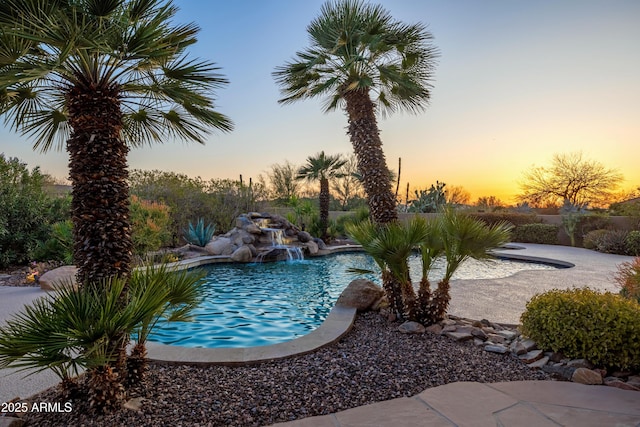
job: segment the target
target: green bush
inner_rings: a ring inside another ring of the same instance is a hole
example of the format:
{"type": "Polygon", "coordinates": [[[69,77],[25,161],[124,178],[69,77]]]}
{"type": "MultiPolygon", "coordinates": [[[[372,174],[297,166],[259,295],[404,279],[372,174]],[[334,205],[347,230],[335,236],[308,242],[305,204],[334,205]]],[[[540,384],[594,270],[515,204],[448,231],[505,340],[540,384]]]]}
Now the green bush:
{"type": "Polygon", "coordinates": [[[16,158],[6,158],[0,153],[0,269],[13,264],[23,264],[30,261],[39,241],[47,240],[49,233],[49,208],[52,200],[43,189],[45,177],[36,167],[31,171],[21,162],[16,158]]]}
{"type": "Polygon", "coordinates": [[[558,244],[558,236],[559,226],[551,224],[533,223],[531,224],[525,224],[518,226],[513,230],[512,235],[513,236],[512,240],[518,242],[527,243],[550,244],[558,244]]]}
{"type": "Polygon", "coordinates": [[[132,237],[135,255],[144,256],[150,251],[156,251],[170,242],[170,221],[169,207],[162,203],[142,200],[134,195],[131,198],[130,211],[130,218],[132,230],[132,237]]]}
{"type": "Polygon", "coordinates": [[[33,259],[40,261],[61,261],[68,265],[73,264],[73,229],[71,220],[56,222],[51,227],[51,232],[50,236],[47,240],[39,242],[33,254],[33,259]]]}
{"type": "Polygon", "coordinates": [[[561,353],[570,358],[585,358],[596,365],[621,369],[640,368],[640,305],[636,302],[611,293],[599,293],[588,288],[568,290],[554,290],[534,296],[527,304],[525,312],[521,315],[522,333],[536,342],[539,347],[561,353]]]}
{"type": "Polygon", "coordinates": [[[340,216],[336,220],[335,224],[336,230],[337,235],[347,236],[346,229],[348,224],[354,224],[356,225],[364,221],[368,220],[370,216],[369,210],[366,206],[358,209],[355,212],[340,216]]]}
{"type": "Polygon", "coordinates": [[[640,231],[634,230],[628,233],[625,240],[625,247],[627,255],[636,256],[640,256],[640,231]]]}
{"type": "Polygon", "coordinates": [[[610,230],[600,229],[598,230],[594,230],[589,232],[584,236],[583,243],[583,247],[587,249],[598,250],[598,248],[602,243],[604,237],[610,230]]]}

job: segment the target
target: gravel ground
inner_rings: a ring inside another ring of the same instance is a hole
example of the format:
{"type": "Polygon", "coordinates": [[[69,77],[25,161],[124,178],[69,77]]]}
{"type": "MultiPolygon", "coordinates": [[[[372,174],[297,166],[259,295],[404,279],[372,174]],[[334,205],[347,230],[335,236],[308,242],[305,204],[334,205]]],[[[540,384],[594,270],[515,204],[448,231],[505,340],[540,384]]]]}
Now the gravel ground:
{"type": "MultiPolygon", "coordinates": [[[[485,352],[470,343],[457,343],[445,337],[428,333],[420,335],[407,335],[397,332],[398,323],[390,323],[375,312],[358,316],[351,332],[338,343],[310,354],[278,361],[243,367],[205,367],[152,365],[146,382],[131,392],[129,397],[141,397],[143,401],[141,411],[123,410],[103,416],[92,416],[86,403],[81,400],[73,401],[71,413],[28,413],[24,419],[32,426],[262,426],[311,416],[327,414],[379,401],[418,394],[428,388],[458,381],[493,382],[523,380],[543,380],[551,378],[540,371],[532,370],[511,356],[485,352]]],[[[66,402],[52,389],[32,398],[34,402],[66,402]]]]}

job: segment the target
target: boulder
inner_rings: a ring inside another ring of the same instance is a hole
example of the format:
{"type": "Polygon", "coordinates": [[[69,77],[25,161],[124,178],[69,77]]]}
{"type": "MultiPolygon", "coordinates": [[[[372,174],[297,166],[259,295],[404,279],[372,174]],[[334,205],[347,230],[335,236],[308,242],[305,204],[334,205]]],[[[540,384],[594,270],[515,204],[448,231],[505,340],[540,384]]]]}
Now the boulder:
{"type": "Polygon", "coordinates": [[[322,239],[318,238],[313,238],[313,241],[317,244],[319,249],[322,250],[326,250],[327,248],[326,244],[325,243],[322,239]]]}
{"type": "Polygon", "coordinates": [[[229,254],[233,252],[233,250],[229,251],[229,249],[232,245],[231,239],[227,237],[217,237],[206,245],[205,248],[208,254],[215,255],[229,254]]]}
{"type": "Polygon", "coordinates": [[[242,229],[250,225],[255,225],[251,219],[244,215],[239,215],[236,219],[235,225],[237,228],[242,229]]]}
{"type": "Polygon", "coordinates": [[[251,249],[247,246],[241,246],[232,253],[230,257],[232,261],[239,262],[250,262],[253,258],[251,249]]]}
{"type": "Polygon", "coordinates": [[[46,272],[39,278],[39,283],[42,290],[53,291],[63,286],[70,286],[77,287],[76,280],[77,268],[74,266],[63,266],[46,272]]]}
{"type": "Polygon", "coordinates": [[[304,243],[310,242],[313,238],[310,233],[309,233],[305,231],[301,231],[297,233],[297,237],[299,242],[304,243]]]}
{"type": "Polygon", "coordinates": [[[402,333],[409,334],[421,334],[425,332],[425,327],[421,324],[417,322],[411,321],[407,321],[398,327],[398,331],[402,333]]]}
{"type": "Polygon", "coordinates": [[[314,255],[318,253],[318,246],[315,242],[311,241],[307,241],[309,242],[304,243],[304,245],[307,249],[309,253],[309,254],[314,255]]]}
{"type": "Polygon", "coordinates": [[[371,308],[373,304],[377,302],[383,295],[383,289],[371,281],[364,279],[355,279],[346,287],[337,300],[336,305],[340,305],[355,308],[359,311],[365,311],[371,308]]]}
{"type": "Polygon", "coordinates": [[[598,385],[603,384],[603,379],[600,373],[599,373],[587,368],[581,367],[575,370],[571,378],[571,381],[578,383],[589,385],[598,385]]]}

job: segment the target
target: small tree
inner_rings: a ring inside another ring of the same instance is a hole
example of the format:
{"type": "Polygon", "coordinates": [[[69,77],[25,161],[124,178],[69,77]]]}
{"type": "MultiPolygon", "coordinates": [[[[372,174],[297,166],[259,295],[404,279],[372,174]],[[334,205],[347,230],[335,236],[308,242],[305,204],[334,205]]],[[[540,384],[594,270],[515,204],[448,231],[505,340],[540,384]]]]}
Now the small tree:
{"type": "Polygon", "coordinates": [[[522,192],[517,197],[520,202],[528,202],[533,205],[540,206],[547,204],[554,204],[559,205],[567,201],[574,206],[601,205],[606,203],[623,178],[617,170],[605,168],[601,163],[583,158],[582,152],[566,154],[554,154],[551,167],[533,167],[528,171],[524,173],[524,178],[520,185],[522,192]]]}
{"type": "Polygon", "coordinates": [[[301,183],[296,180],[297,172],[298,168],[286,160],[284,164],[276,164],[272,165],[270,170],[267,174],[269,185],[269,189],[274,200],[278,204],[284,205],[293,197],[299,197],[301,183]]]}

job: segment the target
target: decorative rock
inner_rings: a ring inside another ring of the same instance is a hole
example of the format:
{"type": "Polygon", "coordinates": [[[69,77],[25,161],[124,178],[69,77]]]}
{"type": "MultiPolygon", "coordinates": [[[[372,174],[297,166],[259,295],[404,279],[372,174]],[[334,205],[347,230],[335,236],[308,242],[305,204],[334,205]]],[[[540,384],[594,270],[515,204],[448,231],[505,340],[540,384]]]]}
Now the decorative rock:
{"type": "Polygon", "coordinates": [[[128,401],[123,404],[124,408],[135,411],[141,411],[142,404],[143,402],[143,398],[141,397],[137,397],[135,398],[129,399],[128,401]]]}
{"type": "Polygon", "coordinates": [[[578,383],[590,385],[599,385],[603,383],[603,380],[601,375],[593,370],[582,367],[578,367],[574,372],[571,378],[571,381],[578,383]]]}
{"type": "Polygon", "coordinates": [[[636,387],[640,388],[640,375],[633,375],[635,376],[631,376],[627,379],[627,383],[636,387]]]}
{"type": "Polygon", "coordinates": [[[476,346],[480,347],[485,345],[485,343],[482,339],[473,337],[475,338],[473,340],[475,346],[476,346]]]}
{"type": "Polygon", "coordinates": [[[317,244],[313,241],[309,241],[305,243],[304,244],[310,254],[314,255],[318,253],[319,249],[317,244]]]}
{"type": "Polygon", "coordinates": [[[404,323],[398,327],[399,332],[409,334],[421,334],[425,332],[425,327],[421,324],[417,322],[409,321],[404,323]]]}
{"type": "Polygon", "coordinates": [[[488,336],[482,329],[475,327],[473,329],[472,327],[471,334],[475,337],[481,339],[482,341],[486,341],[488,338],[488,336]]]}
{"type": "Polygon", "coordinates": [[[315,242],[320,250],[326,250],[327,248],[326,244],[325,243],[322,239],[318,238],[313,238],[313,242],[315,242]]]}
{"type": "Polygon", "coordinates": [[[457,329],[456,325],[447,325],[443,327],[442,332],[442,333],[451,332],[456,332],[457,330],[457,329]]]}
{"type": "Polygon", "coordinates": [[[572,367],[579,368],[583,368],[592,369],[593,365],[585,359],[575,359],[568,362],[567,365],[572,367]]]}
{"type": "Polygon", "coordinates": [[[533,369],[542,369],[548,362],[549,358],[548,357],[544,357],[534,362],[528,364],[529,367],[533,369]]]}
{"type": "Polygon", "coordinates": [[[500,335],[494,334],[488,334],[488,340],[495,344],[502,344],[506,341],[504,337],[500,335]]]}
{"type": "Polygon", "coordinates": [[[568,367],[563,364],[557,365],[546,365],[541,368],[543,371],[552,374],[557,375],[561,378],[565,380],[570,381],[576,369],[577,368],[568,367]]]}
{"type": "Polygon", "coordinates": [[[513,341],[510,347],[511,351],[514,355],[520,356],[526,354],[527,352],[526,346],[523,345],[522,342],[518,341],[513,341]]]}
{"type": "Polygon", "coordinates": [[[252,223],[242,228],[246,231],[246,232],[257,235],[261,234],[262,230],[255,224],[252,223]]]}
{"type": "Polygon", "coordinates": [[[356,308],[358,312],[365,311],[371,308],[373,304],[377,302],[383,295],[383,289],[367,279],[355,279],[348,285],[339,297],[335,305],[339,305],[356,308]]]}
{"type": "Polygon", "coordinates": [[[241,246],[232,253],[230,257],[232,261],[239,262],[250,262],[253,258],[251,249],[247,246],[241,246]]]}
{"type": "Polygon", "coordinates": [[[496,333],[499,335],[504,337],[505,339],[510,341],[514,339],[518,336],[517,332],[505,329],[501,330],[498,330],[496,333]]]}
{"type": "Polygon", "coordinates": [[[473,335],[469,333],[451,332],[446,332],[443,334],[459,342],[462,342],[473,339],[473,335]]]}
{"type": "MultiPolygon", "coordinates": [[[[229,249],[232,244],[230,239],[226,237],[217,237],[206,245],[205,249],[209,254],[214,255],[221,255],[229,250],[229,249]]],[[[233,253],[233,250],[230,252],[228,253],[233,253]]]]}
{"type": "Polygon", "coordinates": [[[533,340],[529,339],[526,339],[519,342],[525,347],[525,348],[527,352],[533,350],[537,349],[537,345],[533,340]]]}
{"type": "Polygon", "coordinates": [[[443,319],[440,323],[444,326],[456,325],[456,321],[455,320],[447,319],[443,319]]]}
{"type": "Polygon", "coordinates": [[[456,328],[456,332],[473,334],[472,333],[472,332],[474,328],[471,326],[459,326],[456,328]]]}
{"type": "Polygon", "coordinates": [[[552,360],[554,362],[561,362],[564,358],[564,356],[560,353],[555,352],[551,352],[550,356],[549,354],[550,360],[552,360]]]}
{"type": "Polygon", "coordinates": [[[53,291],[64,286],[71,286],[76,287],[76,280],[77,268],[74,266],[64,266],[45,272],[39,279],[39,283],[42,290],[53,291]]]}
{"type": "MultiPolygon", "coordinates": [[[[519,356],[519,359],[525,363],[529,364],[538,360],[542,359],[544,355],[543,354],[542,350],[533,350],[531,351],[519,356]]],[[[548,361],[548,356],[547,359],[548,361]]]]}
{"type": "Polygon", "coordinates": [[[310,233],[309,233],[305,231],[300,231],[297,235],[298,240],[302,243],[306,243],[312,241],[313,238],[310,233]]]}
{"type": "Polygon", "coordinates": [[[438,324],[434,324],[425,328],[427,332],[429,332],[435,334],[441,334],[443,330],[442,326],[438,324]]]}
{"type": "Polygon", "coordinates": [[[509,350],[503,345],[486,345],[484,348],[485,351],[502,354],[506,353],[509,350]]]}
{"type": "Polygon", "coordinates": [[[636,387],[633,385],[625,382],[616,377],[611,376],[613,377],[608,377],[604,378],[604,384],[608,386],[614,387],[625,390],[640,391],[640,388],[636,387]]]}

